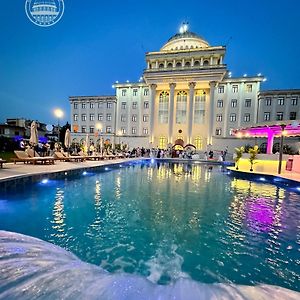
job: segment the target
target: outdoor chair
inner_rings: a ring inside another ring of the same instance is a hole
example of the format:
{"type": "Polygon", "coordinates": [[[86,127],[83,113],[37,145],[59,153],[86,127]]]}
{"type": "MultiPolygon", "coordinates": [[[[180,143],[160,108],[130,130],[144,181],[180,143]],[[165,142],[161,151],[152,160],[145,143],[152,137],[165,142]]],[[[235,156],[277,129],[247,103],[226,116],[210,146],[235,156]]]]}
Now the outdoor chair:
{"type": "Polygon", "coordinates": [[[3,168],[3,164],[7,162],[7,161],[0,158],[0,168],[3,168]]]}
{"type": "Polygon", "coordinates": [[[16,162],[20,162],[29,163],[35,164],[40,163],[45,163],[54,164],[54,158],[52,157],[31,157],[24,151],[19,151],[15,150],[14,152],[16,156],[16,158],[12,158],[12,160],[16,165],[16,162]]]}

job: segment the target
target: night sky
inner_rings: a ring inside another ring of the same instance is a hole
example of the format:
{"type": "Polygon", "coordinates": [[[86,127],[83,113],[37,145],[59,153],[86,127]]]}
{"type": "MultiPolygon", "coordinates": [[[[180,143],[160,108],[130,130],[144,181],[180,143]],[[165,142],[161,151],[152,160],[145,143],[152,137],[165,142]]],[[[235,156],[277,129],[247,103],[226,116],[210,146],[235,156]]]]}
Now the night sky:
{"type": "Polygon", "coordinates": [[[70,120],[68,97],[72,95],[113,95],[112,83],[116,82],[137,81],[142,74],[145,66],[145,52],[159,50],[166,41],[177,32],[183,20],[189,22],[190,30],[202,36],[212,45],[227,45],[227,54],[225,60],[233,76],[254,75],[260,72],[269,79],[263,85],[263,89],[300,88],[300,0],[275,1],[269,0],[235,1],[231,0],[197,1],[131,1],[65,0],[65,13],[60,22],[49,28],[38,27],[29,21],[24,10],[25,0],[1,0],[0,15],[0,123],[11,117],[24,117],[50,123],[56,122],[52,112],[54,108],[59,107],[65,111],[64,121],[70,120]]]}

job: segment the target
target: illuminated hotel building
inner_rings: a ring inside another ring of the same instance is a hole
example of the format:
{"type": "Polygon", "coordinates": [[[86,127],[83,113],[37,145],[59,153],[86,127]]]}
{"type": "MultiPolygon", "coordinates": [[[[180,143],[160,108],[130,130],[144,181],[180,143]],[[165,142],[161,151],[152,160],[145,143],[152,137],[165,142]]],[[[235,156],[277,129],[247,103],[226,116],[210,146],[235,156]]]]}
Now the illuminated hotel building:
{"type": "MultiPolygon", "coordinates": [[[[226,46],[212,46],[205,40],[196,34],[189,31],[186,25],[182,25],[180,32],[171,37],[162,47],[159,51],[146,53],[146,67],[141,81],[136,83],[114,83],[116,96],[98,98],[111,105],[98,106],[96,97],[70,97],[73,132],[78,131],[74,136],[82,140],[86,137],[86,133],[91,133],[90,138],[96,142],[95,128],[100,121],[103,133],[115,143],[121,141],[131,147],[153,147],[166,148],[179,139],[183,140],[184,144],[194,144],[198,150],[206,150],[210,143],[214,149],[224,149],[227,145],[230,149],[241,144],[240,140],[233,136],[233,130],[242,127],[248,127],[261,122],[264,111],[261,105],[259,107],[260,84],[265,79],[262,75],[233,78],[225,65],[226,46]],[[91,104],[93,112],[87,111],[91,104]],[[104,118],[97,119],[102,114],[104,118]],[[107,119],[107,113],[111,116],[107,119]],[[96,104],[92,105],[93,100],[96,104]]],[[[285,114],[292,114],[286,110],[285,114]]]]}

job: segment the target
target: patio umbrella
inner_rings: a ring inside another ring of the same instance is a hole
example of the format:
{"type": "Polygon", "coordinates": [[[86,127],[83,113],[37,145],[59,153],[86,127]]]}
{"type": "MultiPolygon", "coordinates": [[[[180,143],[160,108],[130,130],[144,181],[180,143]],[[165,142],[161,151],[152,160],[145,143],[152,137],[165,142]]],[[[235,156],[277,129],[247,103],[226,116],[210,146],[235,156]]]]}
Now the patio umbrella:
{"type": "Polygon", "coordinates": [[[89,136],[87,133],[85,143],[86,151],[88,154],[89,148],[89,136]]]}
{"type": "MultiPolygon", "coordinates": [[[[38,136],[37,125],[35,121],[34,120],[31,124],[31,130],[30,139],[29,141],[30,145],[34,148],[38,143],[38,136]]],[[[35,150],[34,153],[35,155],[35,150]]]]}
{"type": "Polygon", "coordinates": [[[69,150],[70,146],[71,148],[71,142],[72,144],[71,139],[71,133],[69,129],[67,129],[65,135],[64,143],[66,148],[69,150]]]}

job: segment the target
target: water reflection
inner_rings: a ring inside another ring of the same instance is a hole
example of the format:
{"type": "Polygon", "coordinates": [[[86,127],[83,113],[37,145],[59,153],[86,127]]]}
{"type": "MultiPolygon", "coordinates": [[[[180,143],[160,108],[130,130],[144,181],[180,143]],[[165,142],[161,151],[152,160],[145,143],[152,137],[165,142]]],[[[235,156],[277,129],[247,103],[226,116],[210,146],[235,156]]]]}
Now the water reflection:
{"type": "Polygon", "coordinates": [[[66,227],[66,223],[65,222],[66,216],[64,210],[64,191],[59,188],[58,187],[56,191],[54,205],[52,214],[53,218],[51,222],[53,231],[53,233],[51,233],[51,237],[62,239],[66,237],[66,233],[65,231],[66,227]]]}

